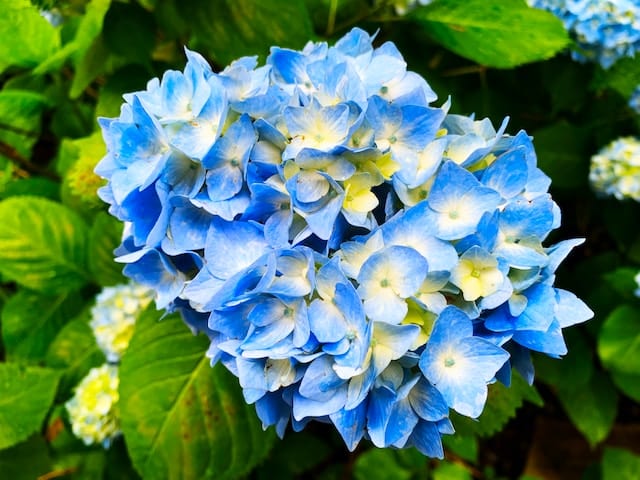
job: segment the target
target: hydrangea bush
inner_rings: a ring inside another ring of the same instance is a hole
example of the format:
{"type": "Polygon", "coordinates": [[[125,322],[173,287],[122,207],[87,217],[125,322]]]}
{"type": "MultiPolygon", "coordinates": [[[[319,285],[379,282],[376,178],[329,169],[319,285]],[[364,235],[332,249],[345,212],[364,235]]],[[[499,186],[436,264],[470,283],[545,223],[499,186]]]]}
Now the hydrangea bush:
{"type": "Polygon", "coordinates": [[[505,134],[506,119],[496,132],[489,120],[448,114],[449,101],[435,107],[436,94],[422,77],[410,71],[393,42],[373,48],[373,37],[356,27],[330,47],[325,43],[308,43],[301,52],[273,46],[264,66],[258,66],[255,57],[243,57],[216,74],[200,55],[188,50],[185,72],[169,71],[148,83],[146,90],[126,95],[119,118],[100,119],[108,152],[95,171],[109,181],[99,192],[112,214],[129,225],[118,254],[126,275],[155,290],[157,307],[180,311],[193,330],[206,332],[211,342],[207,355],[213,364],[221,362],[238,377],[246,402],[254,403],[265,428],[273,424],[281,437],[290,421],[296,431],[312,420],[332,421],[351,451],[364,436],[380,447],[416,446],[425,455],[443,457],[440,435],[453,432],[448,409],[473,418],[481,414],[487,397],[487,384],[498,379],[509,385],[512,367],[533,382],[530,350],[556,357],[567,353],[561,329],[588,319],[593,314],[573,293],[553,287],[556,268],[580,239],[543,246],[545,239],[560,223],[560,211],[547,192],[551,180],[538,168],[531,139],[523,130],[513,136],[505,134]]]}

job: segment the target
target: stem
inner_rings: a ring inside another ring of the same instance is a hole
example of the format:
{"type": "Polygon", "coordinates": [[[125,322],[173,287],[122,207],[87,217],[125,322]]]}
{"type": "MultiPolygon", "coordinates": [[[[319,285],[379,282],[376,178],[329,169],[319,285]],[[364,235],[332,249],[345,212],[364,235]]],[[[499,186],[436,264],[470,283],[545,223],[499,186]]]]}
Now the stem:
{"type": "Polygon", "coordinates": [[[46,169],[34,164],[28,159],[24,157],[12,146],[4,142],[0,141],[0,154],[5,156],[26,170],[32,173],[36,173],[52,180],[57,181],[61,179],[54,173],[46,169]]]}
{"type": "Polygon", "coordinates": [[[77,467],[71,467],[52,471],[37,477],[37,480],[49,480],[69,475],[77,471],[77,467]]]}
{"type": "Polygon", "coordinates": [[[327,37],[331,37],[334,31],[337,11],[338,5],[339,0],[331,0],[327,22],[327,25],[325,34],[327,37]]]}

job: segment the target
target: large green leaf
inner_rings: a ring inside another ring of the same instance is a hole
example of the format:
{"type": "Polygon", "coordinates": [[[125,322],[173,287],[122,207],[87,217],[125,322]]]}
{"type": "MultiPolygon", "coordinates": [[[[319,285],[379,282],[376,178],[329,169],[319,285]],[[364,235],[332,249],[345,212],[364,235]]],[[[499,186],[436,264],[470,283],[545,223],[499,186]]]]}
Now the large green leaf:
{"type": "Polygon", "coordinates": [[[97,283],[103,286],[109,286],[127,282],[122,273],[122,264],[114,262],[114,250],[120,243],[122,235],[123,224],[108,214],[101,212],[96,217],[90,231],[89,242],[89,267],[97,283]]]}
{"type": "Polygon", "coordinates": [[[16,444],[26,439],[33,433],[39,430],[53,401],[59,377],[58,373],[53,370],[40,368],[30,367],[25,368],[13,363],[0,363],[0,384],[2,388],[0,396],[0,450],[16,444]]]}
{"type": "Polygon", "coordinates": [[[69,395],[71,390],[88,372],[91,368],[101,365],[105,362],[105,356],[97,345],[93,332],[89,325],[89,315],[87,311],[64,326],[50,345],[45,358],[46,365],[63,371],[60,383],[60,397],[66,399],[69,395]]]}
{"type": "Polygon", "coordinates": [[[59,47],[60,39],[57,30],[40,15],[37,8],[31,4],[29,0],[0,0],[0,39],[0,73],[10,66],[33,67],[51,55],[59,47]]]}
{"type": "Polygon", "coordinates": [[[579,387],[569,388],[559,388],[557,392],[559,399],[571,421],[587,440],[593,446],[605,439],[612,427],[617,411],[618,394],[607,376],[596,370],[587,384],[579,387]]]}
{"type": "Polygon", "coordinates": [[[606,319],[598,336],[598,353],[604,365],[608,368],[621,373],[640,375],[640,309],[627,305],[622,305],[614,310],[606,319]]]}
{"type": "Polygon", "coordinates": [[[568,46],[569,38],[560,20],[548,12],[529,8],[523,0],[439,0],[427,7],[417,9],[409,16],[424,26],[430,36],[447,48],[460,55],[487,66],[501,68],[508,68],[549,58],[568,46]]]}
{"type": "Polygon", "coordinates": [[[55,296],[47,296],[27,290],[21,290],[7,301],[2,310],[2,336],[8,360],[17,359],[30,362],[36,362],[44,359],[49,345],[64,325],[77,314],[81,306],[78,296],[66,293],[55,296]],[[44,308],[34,308],[34,306],[47,306],[44,308]]]}
{"type": "Polygon", "coordinates": [[[32,435],[29,439],[10,448],[0,451],[0,472],[2,472],[2,478],[9,480],[32,480],[40,477],[51,471],[52,464],[46,443],[43,437],[36,435],[32,435]]]}
{"type": "Polygon", "coordinates": [[[272,444],[273,432],[264,433],[252,406],[245,404],[236,378],[219,365],[212,369],[205,354],[209,341],[203,337],[195,337],[176,314],[159,321],[160,313],[149,308],[138,320],[136,330],[122,361],[120,371],[120,403],[122,428],[134,466],[144,479],[171,479],[236,478],[247,472],[264,458],[272,444]]]}
{"type": "Polygon", "coordinates": [[[23,196],[9,198],[0,202],[0,272],[8,278],[30,289],[47,292],[51,294],[76,290],[89,280],[87,265],[87,248],[88,230],[85,224],[76,214],[60,204],[42,198],[23,196]]]}
{"type": "Polygon", "coordinates": [[[258,55],[264,58],[271,46],[276,45],[285,47],[300,48],[313,36],[312,26],[304,0],[274,0],[266,2],[258,2],[251,0],[221,0],[214,2],[202,2],[198,0],[181,0],[177,11],[187,20],[193,33],[194,41],[193,47],[205,54],[210,54],[220,65],[224,65],[241,56],[248,55],[258,55]]]}
{"type": "Polygon", "coordinates": [[[609,447],[604,450],[602,462],[602,480],[637,480],[640,473],[640,456],[626,450],[618,448],[609,447]]]}

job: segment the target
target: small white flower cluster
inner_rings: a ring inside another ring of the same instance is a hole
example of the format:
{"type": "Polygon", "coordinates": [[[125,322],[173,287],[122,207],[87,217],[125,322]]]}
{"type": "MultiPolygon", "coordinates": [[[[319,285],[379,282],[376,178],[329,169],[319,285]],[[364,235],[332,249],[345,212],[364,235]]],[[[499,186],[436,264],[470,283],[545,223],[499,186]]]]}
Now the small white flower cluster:
{"type": "Polygon", "coordinates": [[[150,290],[145,287],[133,283],[104,288],[96,297],[96,304],[91,310],[91,325],[99,348],[104,352],[108,362],[99,367],[91,369],[86,377],[77,385],[74,395],[65,405],[68,412],[73,433],[87,445],[101,443],[106,447],[119,432],[118,388],[119,380],[117,364],[128,346],[134,331],[135,323],[140,313],[146,308],[153,298],[150,290]]]}
{"type": "Polygon", "coordinates": [[[621,137],[607,145],[591,158],[591,164],[589,179],[594,190],[600,194],[613,196],[620,200],[630,198],[640,202],[640,141],[634,137],[621,137]]]}
{"type": "Polygon", "coordinates": [[[101,293],[97,295],[95,305],[91,310],[92,319],[90,323],[98,345],[105,354],[109,362],[118,362],[125,351],[133,334],[135,322],[139,313],[147,307],[153,298],[151,290],[143,286],[131,283],[104,288],[101,293]]]}
{"type": "Polygon", "coordinates": [[[116,365],[105,364],[101,366],[91,369],[88,374],[76,387],[74,396],[65,405],[69,415],[73,433],[87,445],[101,442],[107,447],[111,440],[119,431],[119,420],[118,403],[119,397],[118,388],[119,382],[118,369],[116,365]]]}

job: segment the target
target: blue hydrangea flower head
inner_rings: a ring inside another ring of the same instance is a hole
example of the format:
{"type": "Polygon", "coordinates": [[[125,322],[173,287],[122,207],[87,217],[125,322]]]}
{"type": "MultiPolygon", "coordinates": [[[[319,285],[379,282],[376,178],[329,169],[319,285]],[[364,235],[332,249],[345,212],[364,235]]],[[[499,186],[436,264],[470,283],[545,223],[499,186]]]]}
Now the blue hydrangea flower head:
{"type": "Polygon", "coordinates": [[[171,71],[148,83],[146,90],[127,94],[119,118],[100,120],[108,152],[95,170],[108,181],[100,192],[111,213],[128,225],[116,259],[125,264],[124,273],[154,292],[157,307],[180,312],[188,326],[211,339],[206,355],[238,376],[246,401],[253,404],[265,428],[273,425],[281,437],[289,425],[297,431],[313,420],[333,424],[351,451],[365,438],[378,447],[415,447],[428,456],[443,457],[441,435],[453,434],[449,410],[475,418],[483,411],[489,384],[497,380],[509,383],[512,366],[532,382],[534,374],[529,355],[531,350],[558,357],[566,352],[561,329],[588,319],[593,314],[575,295],[553,287],[556,268],[580,239],[545,246],[546,237],[559,225],[559,210],[548,193],[550,179],[538,168],[531,138],[524,132],[508,135],[506,119],[496,130],[489,120],[449,114],[450,102],[435,104],[437,97],[424,78],[410,70],[394,43],[374,44],[375,37],[356,27],[333,45],[309,42],[301,51],[274,47],[261,67],[253,56],[239,59],[218,73],[201,56],[188,50],[185,71],[171,71]]]}
{"type": "Polygon", "coordinates": [[[577,43],[577,48],[571,52],[572,58],[581,62],[590,61],[598,62],[605,69],[610,67],[619,59],[623,57],[633,57],[640,48],[640,6],[635,0],[527,0],[530,6],[549,11],[562,20],[565,26],[577,43]]]}

